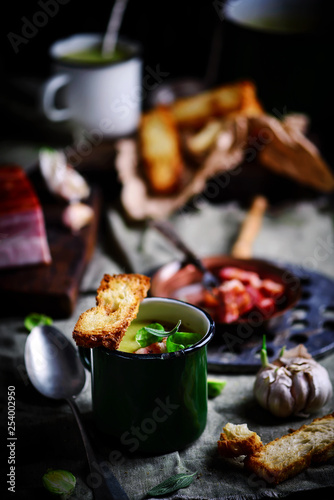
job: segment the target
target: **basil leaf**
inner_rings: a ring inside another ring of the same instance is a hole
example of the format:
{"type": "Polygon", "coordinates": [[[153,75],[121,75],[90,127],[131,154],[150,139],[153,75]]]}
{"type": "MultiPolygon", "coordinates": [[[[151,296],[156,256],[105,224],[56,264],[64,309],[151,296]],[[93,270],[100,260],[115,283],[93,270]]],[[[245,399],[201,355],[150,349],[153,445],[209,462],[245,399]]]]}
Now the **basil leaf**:
{"type": "Polygon", "coordinates": [[[164,333],[165,332],[164,328],[161,324],[157,323],[153,323],[149,325],[147,326],[149,327],[144,327],[138,330],[135,337],[136,341],[138,342],[141,347],[146,347],[151,344],[157,342],[157,334],[155,333],[151,333],[148,329],[155,332],[158,332],[160,337],[162,332],[164,333]]]}
{"type": "Polygon", "coordinates": [[[168,337],[166,344],[167,352],[174,352],[189,347],[194,344],[198,342],[202,337],[200,334],[192,332],[176,332],[176,333],[168,337]]]}
{"type": "Polygon", "coordinates": [[[73,491],[76,485],[76,479],[74,475],[70,472],[65,470],[54,470],[50,469],[43,475],[42,480],[44,487],[50,492],[55,495],[62,495],[69,496],[73,491]]]}
{"type": "Polygon", "coordinates": [[[207,380],[208,390],[208,396],[209,398],[213,398],[219,395],[222,391],[226,384],[226,381],[222,381],[214,379],[209,379],[207,380]]]}
{"type": "Polygon", "coordinates": [[[53,322],[52,318],[49,317],[45,315],[37,313],[31,313],[25,318],[24,323],[25,328],[30,332],[35,326],[42,325],[51,325],[53,322]]]}
{"type": "Polygon", "coordinates": [[[147,492],[147,496],[160,496],[175,491],[179,489],[188,487],[192,482],[197,472],[192,474],[188,474],[182,473],[174,475],[168,478],[147,492]]]}

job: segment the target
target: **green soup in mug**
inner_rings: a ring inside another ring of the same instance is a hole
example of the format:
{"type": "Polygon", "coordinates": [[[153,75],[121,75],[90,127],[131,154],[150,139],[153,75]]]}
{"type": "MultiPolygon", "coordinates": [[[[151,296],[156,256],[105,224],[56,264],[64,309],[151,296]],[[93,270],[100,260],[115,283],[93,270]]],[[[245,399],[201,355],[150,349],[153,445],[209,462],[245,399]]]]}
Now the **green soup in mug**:
{"type": "Polygon", "coordinates": [[[214,322],[206,312],[195,306],[178,300],[165,298],[146,298],[141,304],[136,321],[146,323],[151,322],[152,318],[159,318],[159,322],[174,325],[181,319],[186,330],[198,332],[203,338],[195,344],[180,351],[157,354],[139,354],[117,350],[112,351],[102,347],[92,349],[78,348],[84,366],[92,372],[92,399],[94,419],[98,429],[105,435],[117,439],[120,445],[130,452],[165,453],[183,449],[199,438],[205,428],[207,419],[207,345],[214,333],[214,322]]]}
{"type": "Polygon", "coordinates": [[[129,57],[130,53],[124,49],[120,47],[116,47],[113,53],[109,55],[103,55],[101,45],[97,45],[87,49],[69,53],[62,56],[61,59],[63,61],[67,61],[75,63],[98,64],[118,62],[124,60],[129,57]]]}
{"type": "MultiPolygon", "coordinates": [[[[119,351],[134,353],[142,347],[136,338],[137,333],[143,328],[153,326],[157,324],[157,323],[163,327],[167,338],[167,332],[171,331],[176,325],[171,323],[165,322],[161,322],[157,319],[147,320],[140,320],[136,318],[129,326],[118,348],[119,351]]],[[[177,332],[172,338],[176,336],[179,343],[182,344],[183,332],[190,333],[194,333],[193,339],[191,339],[191,343],[195,343],[202,337],[195,332],[191,332],[181,323],[178,328],[177,332]]],[[[151,341],[146,347],[155,342],[161,342],[164,337],[160,337],[151,337],[151,341]]]]}

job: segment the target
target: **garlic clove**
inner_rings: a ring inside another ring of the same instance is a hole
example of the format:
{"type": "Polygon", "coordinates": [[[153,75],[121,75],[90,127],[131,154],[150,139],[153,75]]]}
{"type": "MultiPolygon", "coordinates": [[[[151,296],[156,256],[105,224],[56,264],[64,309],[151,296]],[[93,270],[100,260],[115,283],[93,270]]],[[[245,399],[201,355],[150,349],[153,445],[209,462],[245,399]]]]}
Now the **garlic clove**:
{"type": "Polygon", "coordinates": [[[286,417],[292,414],[294,409],[294,399],[291,393],[292,381],[286,371],[284,367],[275,370],[275,380],[270,385],[270,389],[267,407],[272,414],[279,417],[286,417]]]}
{"type": "Polygon", "coordinates": [[[254,394],[256,399],[261,406],[266,409],[268,404],[268,400],[270,384],[270,379],[271,371],[266,369],[262,369],[259,373],[255,380],[254,387],[254,394]]]}
{"type": "Polygon", "coordinates": [[[312,368],[312,371],[307,372],[308,381],[309,385],[309,395],[307,403],[305,407],[305,411],[311,413],[316,411],[321,408],[329,401],[332,396],[332,386],[327,370],[319,364],[317,366],[312,368]]]}
{"type": "Polygon", "coordinates": [[[67,226],[73,231],[76,232],[87,225],[91,222],[94,216],[94,211],[89,205],[79,202],[68,204],[68,206],[64,209],[62,216],[63,223],[67,226]]]}
{"type": "Polygon", "coordinates": [[[294,399],[294,409],[293,413],[298,414],[303,411],[305,411],[305,407],[307,402],[309,391],[309,384],[307,376],[304,372],[299,370],[292,374],[292,381],[291,394],[294,399]]]}
{"type": "Polygon", "coordinates": [[[59,150],[55,150],[48,148],[44,148],[40,150],[39,159],[40,170],[50,192],[69,202],[71,202],[86,199],[90,193],[90,188],[88,184],[78,171],[73,168],[67,161],[67,159],[63,151],[59,150]]]}

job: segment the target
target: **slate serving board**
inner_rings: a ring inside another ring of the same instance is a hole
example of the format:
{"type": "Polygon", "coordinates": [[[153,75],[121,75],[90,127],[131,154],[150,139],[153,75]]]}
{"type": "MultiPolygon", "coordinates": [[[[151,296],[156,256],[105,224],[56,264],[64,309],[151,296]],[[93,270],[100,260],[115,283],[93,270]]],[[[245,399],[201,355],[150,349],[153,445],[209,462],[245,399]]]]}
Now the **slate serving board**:
{"type": "Polygon", "coordinates": [[[72,314],[78,297],[80,283],[85,269],[91,258],[95,247],[99,223],[101,203],[101,195],[99,189],[93,186],[90,197],[86,202],[94,209],[94,218],[90,224],[74,234],[61,222],[62,212],[65,205],[47,192],[41,180],[38,175],[31,178],[42,205],[52,260],[51,265],[36,265],[0,270],[0,313],[2,317],[14,314],[18,316],[36,312],[50,315],[54,318],[66,318],[72,314]]]}

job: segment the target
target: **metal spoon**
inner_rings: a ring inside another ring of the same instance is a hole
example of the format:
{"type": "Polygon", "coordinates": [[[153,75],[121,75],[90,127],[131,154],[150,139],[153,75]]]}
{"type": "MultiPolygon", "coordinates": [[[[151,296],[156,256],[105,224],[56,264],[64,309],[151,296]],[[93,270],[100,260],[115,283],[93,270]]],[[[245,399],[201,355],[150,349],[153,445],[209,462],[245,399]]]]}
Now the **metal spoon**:
{"type": "Polygon", "coordinates": [[[105,500],[109,499],[120,500],[129,500],[127,495],[110,470],[107,475],[103,472],[92,448],[84,428],[79,410],[75,402],[75,398],[83,389],[85,382],[85,371],[74,346],[55,326],[44,325],[34,327],[27,338],[24,355],[26,368],[29,378],[34,387],[44,396],[55,400],[64,399],[70,405],[79,427],[85,448],[90,470],[96,476],[97,471],[99,474],[100,484],[93,488],[93,493],[95,500],[105,500]]]}
{"type": "Polygon", "coordinates": [[[106,32],[103,39],[102,46],[102,54],[105,56],[114,52],[117,43],[120,26],[122,22],[124,13],[128,2],[128,0],[116,0],[111,13],[106,32]]]}

